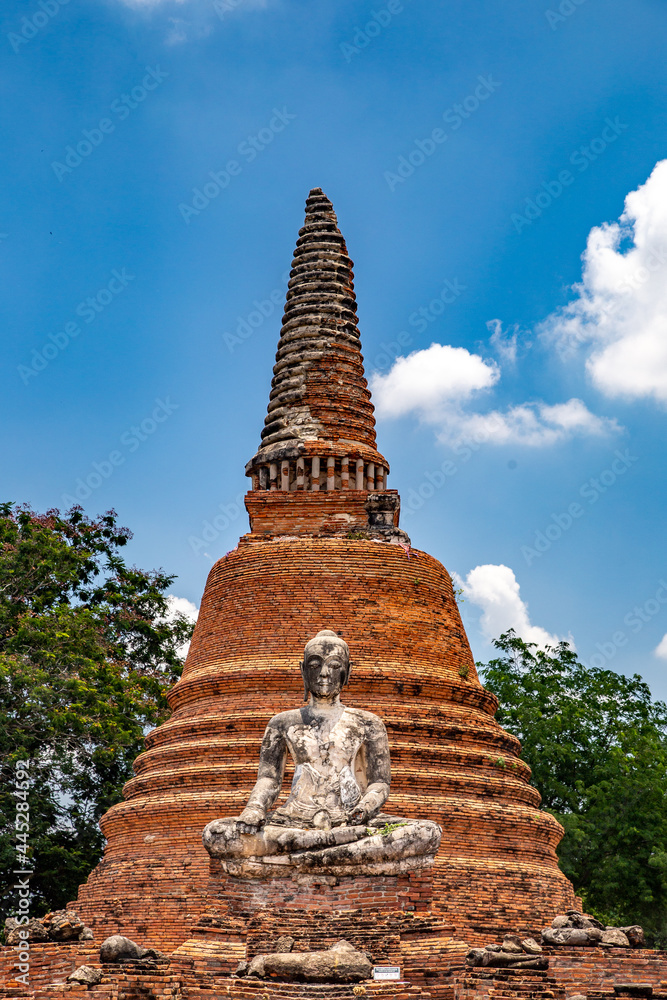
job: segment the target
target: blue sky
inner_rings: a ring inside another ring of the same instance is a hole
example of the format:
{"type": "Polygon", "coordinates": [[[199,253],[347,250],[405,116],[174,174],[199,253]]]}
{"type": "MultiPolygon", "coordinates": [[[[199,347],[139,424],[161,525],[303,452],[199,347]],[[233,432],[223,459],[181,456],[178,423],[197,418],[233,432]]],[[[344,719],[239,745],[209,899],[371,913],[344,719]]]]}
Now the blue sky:
{"type": "Polygon", "coordinates": [[[2,9],[4,155],[0,164],[0,248],[5,278],[2,389],[2,495],[41,508],[66,505],[78,488],[87,513],[114,507],[135,535],[130,554],[137,564],[178,573],[174,593],[198,605],[208,569],[246,530],[243,465],[256,449],[264,416],[288,270],[309,187],[321,186],[332,199],[353,260],[363,346],[378,408],[378,444],[393,466],[389,485],[400,490],[412,544],[437,556],[463,583],[465,624],[477,659],[490,657],[489,637],[512,624],[535,640],[571,636],[583,661],[645,676],[657,697],[667,697],[667,568],[664,519],[667,368],[667,148],[665,143],[667,10],[662,0],[492,3],[485,2],[297,3],[290,0],[167,0],[145,3],[114,0],[7,0],[2,9]]]}

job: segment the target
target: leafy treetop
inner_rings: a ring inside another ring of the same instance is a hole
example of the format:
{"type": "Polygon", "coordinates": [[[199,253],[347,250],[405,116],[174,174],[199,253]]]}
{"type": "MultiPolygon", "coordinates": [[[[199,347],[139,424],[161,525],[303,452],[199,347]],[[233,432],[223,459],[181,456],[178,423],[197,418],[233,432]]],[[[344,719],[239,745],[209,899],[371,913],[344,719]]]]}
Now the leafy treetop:
{"type": "Polygon", "coordinates": [[[0,503],[0,761],[2,784],[0,795],[0,859],[6,875],[0,889],[6,916],[15,908],[12,885],[16,848],[23,846],[35,873],[31,880],[33,914],[67,903],[99,857],[104,842],[98,827],[99,816],[121,797],[122,784],[132,775],[132,762],[142,748],[145,731],[163,721],[168,711],[166,692],[180,676],[182,661],[177,651],[190,637],[193,627],[182,615],[171,616],[166,592],[175,578],[160,571],[144,571],[127,565],[119,553],[132,536],[128,529],[118,526],[114,510],[91,520],[78,506],[63,514],[54,509],[40,515],[26,506],[0,503]],[[22,844],[16,840],[15,822],[14,769],[17,760],[30,760],[30,837],[22,844]]]}
{"type": "Polygon", "coordinates": [[[642,923],[655,942],[667,945],[667,705],[653,700],[648,685],[637,675],[627,677],[608,670],[584,666],[566,642],[543,650],[508,631],[494,643],[501,655],[478,668],[485,684],[499,699],[498,722],[521,740],[523,757],[532,769],[532,782],[542,795],[544,806],[564,825],[565,835],[558,850],[561,868],[573,882],[586,907],[610,924],[642,923]]]}

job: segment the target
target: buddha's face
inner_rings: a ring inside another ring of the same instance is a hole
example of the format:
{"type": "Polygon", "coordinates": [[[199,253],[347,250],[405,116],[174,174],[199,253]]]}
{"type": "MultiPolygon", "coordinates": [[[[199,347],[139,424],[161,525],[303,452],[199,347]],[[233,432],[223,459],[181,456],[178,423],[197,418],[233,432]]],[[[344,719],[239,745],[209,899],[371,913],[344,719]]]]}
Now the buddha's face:
{"type": "Polygon", "coordinates": [[[346,682],[349,672],[349,660],[346,646],[342,642],[327,638],[312,640],[306,648],[302,670],[305,686],[308,692],[319,698],[328,698],[337,696],[346,682]]]}

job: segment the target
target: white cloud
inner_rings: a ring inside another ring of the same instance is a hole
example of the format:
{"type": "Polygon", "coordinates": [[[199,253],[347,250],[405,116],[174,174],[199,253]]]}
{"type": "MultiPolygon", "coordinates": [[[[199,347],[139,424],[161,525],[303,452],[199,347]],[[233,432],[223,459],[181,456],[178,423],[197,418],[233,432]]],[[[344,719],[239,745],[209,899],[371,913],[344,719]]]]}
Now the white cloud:
{"type": "MultiPolygon", "coordinates": [[[[169,594],[166,599],[168,607],[166,617],[167,622],[173,621],[176,616],[180,614],[193,624],[197,621],[198,613],[198,609],[194,603],[185,598],[169,594]]],[[[176,651],[181,658],[186,658],[191,643],[187,642],[181,646],[176,651]]]]}
{"type": "Polygon", "coordinates": [[[666,633],[654,651],[654,655],[661,659],[667,660],[667,633],[666,633]]]}
{"type": "Polygon", "coordinates": [[[379,417],[398,417],[412,412],[425,422],[436,426],[438,439],[443,443],[452,446],[465,442],[526,445],[536,447],[553,444],[577,434],[602,435],[618,429],[616,423],[593,415],[581,400],[573,399],[561,404],[549,405],[542,402],[520,404],[505,411],[473,412],[470,405],[474,397],[493,388],[500,378],[500,369],[494,361],[487,361],[465,349],[434,343],[428,348],[397,359],[387,375],[376,373],[370,378],[370,387],[379,417]]]}
{"type": "Polygon", "coordinates": [[[548,405],[542,402],[521,404],[502,412],[496,410],[483,414],[452,411],[438,433],[438,437],[441,442],[452,445],[467,441],[500,445],[513,444],[535,447],[549,446],[578,434],[601,436],[619,429],[615,421],[597,417],[589,411],[581,400],[573,398],[562,404],[548,405]]]}
{"type": "Polygon", "coordinates": [[[413,352],[406,357],[398,357],[387,375],[376,373],[371,377],[370,384],[375,406],[380,416],[400,416],[415,410],[427,419],[438,415],[442,408],[471,397],[475,393],[492,387],[500,377],[499,369],[493,361],[484,361],[480,356],[471,354],[465,349],[434,343],[427,349],[413,352]]]}
{"type": "Polygon", "coordinates": [[[502,322],[497,318],[486,322],[487,329],[490,331],[489,343],[493,349],[503,362],[511,366],[516,365],[518,347],[519,329],[517,325],[514,325],[511,330],[503,331],[502,322]]]}
{"type": "Polygon", "coordinates": [[[573,286],[576,296],[573,301],[547,318],[540,328],[541,335],[556,343],[561,356],[568,357],[584,344],[588,351],[586,369],[594,385],[610,397],[651,398],[667,404],[667,160],[658,162],[645,184],[627,195],[623,214],[617,222],[602,225],[591,230],[583,257],[582,281],[573,286]]]}
{"type": "MultiPolygon", "coordinates": [[[[527,606],[520,596],[520,587],[511,568],[504,565],[487,564],[478,566],[469,572],[465,580],[455,575],[455,582],[464,590],[464,598],[479,606],[482,610],[480,625],[483,634],[488,641],[492,641],[511,628],[526,642],[533,642],[542,647],[548,645],[555,646],[561,639],[538,626],[531,624],[527,606]]],[[[572,644],[571,635],[567,640],[572,644]]]]}

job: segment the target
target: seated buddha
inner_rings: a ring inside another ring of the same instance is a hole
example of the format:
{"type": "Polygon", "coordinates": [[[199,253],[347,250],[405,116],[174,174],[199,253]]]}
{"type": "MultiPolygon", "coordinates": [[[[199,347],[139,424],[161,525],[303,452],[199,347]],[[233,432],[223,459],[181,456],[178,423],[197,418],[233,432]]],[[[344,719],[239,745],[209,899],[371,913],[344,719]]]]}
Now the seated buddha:
{"type": "Polygon", "coordinates": [[[348,644],[333,631],[323,630],[307,643],[301,668],[306,706],[276,715],[268,724],[261,745],[258,778],[245,808],[238,818],[217,819],[207,825],[203,833],[203,844],[211,856],[220,860],[226,874],[247,878],[271,878],[300,872],[340,875],[371,874],[397,874],[431,865],[440,844],[441,827],[430,821],[404,819],[381,812],[390,789],[390,760],[387,734],[383,722],[370,712],[343,706],[339,694],[349,679],[350,664],[348,644]],[[285,803],[274,808],[282,788],[288,752],[295,766],[291,789],[285,803]]]}

